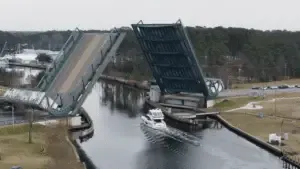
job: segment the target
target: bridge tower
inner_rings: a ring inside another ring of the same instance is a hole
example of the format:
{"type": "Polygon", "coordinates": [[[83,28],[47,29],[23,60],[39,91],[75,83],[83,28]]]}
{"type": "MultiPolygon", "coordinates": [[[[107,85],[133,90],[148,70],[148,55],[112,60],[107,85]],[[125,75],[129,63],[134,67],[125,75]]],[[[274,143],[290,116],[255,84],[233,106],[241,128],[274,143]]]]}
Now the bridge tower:
{"type": "MultiPolygon", "coordinates": [[[[220,90],[214,85],[217,83],[223,88],[223,83],[218,79],[208,79],[204,78],[201,68],[187,33],[180,20],[175,23],[167,24],[145,24],[141,21],[136,24],[132,24],[133,30],[140,45],[144,55],[149,65],[158,87],[160,94],[159,101],[165,104],[173,104],[187,106],[206,108],[208,99],[215,98],[220,90]]],[[[153,84],[153,90],[155,87],[153,84]]]]}

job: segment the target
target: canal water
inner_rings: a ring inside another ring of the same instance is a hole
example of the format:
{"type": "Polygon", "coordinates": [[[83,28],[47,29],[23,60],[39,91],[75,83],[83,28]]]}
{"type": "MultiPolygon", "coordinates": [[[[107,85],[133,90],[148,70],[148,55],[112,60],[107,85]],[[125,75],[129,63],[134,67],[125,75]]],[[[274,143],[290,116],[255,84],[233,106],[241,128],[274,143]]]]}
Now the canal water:
{"type": "Polygon", "coordinates": [[[99,82],[94,87],[83,106],[92,118],[94,125],[94,134],[92,138],[85,142],[81,143],[82,148],[90,158],[93,163],[100,169],[278,169],[282,168],[282,163],[278,158],[224,128],[218,129],[210,128],[192,133],[200,139],[200,146],[196,146],[188,143],[177,141],[154,134],[150,136],[140,128],[140,115],[142,112],[143,99],[146,94],[139,90],[114,83],[108,82],[99,82]]]}

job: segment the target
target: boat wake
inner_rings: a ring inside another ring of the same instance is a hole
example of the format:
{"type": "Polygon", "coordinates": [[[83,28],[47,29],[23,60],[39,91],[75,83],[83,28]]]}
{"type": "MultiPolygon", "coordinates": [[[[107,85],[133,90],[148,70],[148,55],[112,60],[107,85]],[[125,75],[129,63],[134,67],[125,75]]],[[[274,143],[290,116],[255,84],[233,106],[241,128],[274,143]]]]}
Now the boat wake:
{"type": "Polygon", "coordinates": [[[165,128],[158,129],[152,128],[148,126],[143,123],[141,123],[140,126],[145,135],[146,138],[152,143],[158,142],[163,139],[167,137],[172,139],[178,141],[178,142],[189,143],[195,146],[200,146],[200,139],[197,137],[193,135],[183,131],[173,128],[168,126],[165,128]]]}

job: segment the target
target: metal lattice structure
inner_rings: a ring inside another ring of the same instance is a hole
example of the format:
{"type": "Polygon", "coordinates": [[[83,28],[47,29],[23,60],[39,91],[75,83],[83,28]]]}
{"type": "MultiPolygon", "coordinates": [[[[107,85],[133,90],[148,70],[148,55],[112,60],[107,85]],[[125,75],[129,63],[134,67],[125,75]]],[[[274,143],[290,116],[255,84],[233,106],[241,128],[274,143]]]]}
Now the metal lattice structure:
{"type": "Polygon", "coordinates": [[[44,75],[37,86],[37,87],[43,91],[45,91],[50,83],[51,82],[52,82],[56,75],[63,66],[69,55],[71,54],[72,50],[76,44],[82,36],[82,31],[80,31],[77,27],[70,35],[68,39],[63,46],[60,51],[57,57],[52,63],[46,70],[44,75]]]}
{"type": "Polygon", "coordinates": [[[205,78],[206,84],[209,89],[211,92],[212,94],[213,92],[213,96],[217,96],[219,92],[223,91],[225,88],[224,84],[222,80],[217,78],[205,78]]]}
{"type": "MultiPolygon", "coordinates": [[[[48,92],[48,88],[49,84],[45,85],[42,89],[47,92],[40,91],[36,91],[20,89],[9,89],[5,91],[3,96],[0,97],[0,99],[5,100],[11,102],[21,102],[28,105],[39,107],[43,109],[48,111],[50,115],[57,116],[72,116],[76,115],[77,111],[81,106],[91,90],[94,85],[97,81],[107,65],[115,54],[119,46],[127,33],[122,33],[115,29],[110,32],[105,41],[101,47],[101,55],[97,57],[93,60],[93,64],[89,65],[85,73],[80,79],[75,87],[68,93],[55,93],[53,98],[53,92],[52,94],[48,92]]],[[[40,85],[48,81],[46,79],[56,75],[57,74],[48,70],[48,72],[40,83],[40,85]]],[[[61,56],[65,61],[65,56],[61,56]]]]}
{"type": "Polygon", "coordinates": [[[201,93],[207,97],[213,97],[217,96],[218,92],[212,91],[212,88],[207,86],[205,79],[193,48],[188,36],[180,20],[172,24],[145,24],[141,21],[136,24],[131,24],[146,59],[159,86],[162,93],[168,93],[170,94],[182,92],[193,93],[201,93]]]}

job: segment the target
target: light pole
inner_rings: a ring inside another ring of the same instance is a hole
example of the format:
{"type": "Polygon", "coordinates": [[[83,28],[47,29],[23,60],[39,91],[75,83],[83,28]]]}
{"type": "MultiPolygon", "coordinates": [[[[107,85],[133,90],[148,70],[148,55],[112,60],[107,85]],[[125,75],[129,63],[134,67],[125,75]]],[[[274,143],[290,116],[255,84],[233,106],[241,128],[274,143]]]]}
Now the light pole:
{"type": "Polygon", "coordinates": [[[274,114],[278,113],[276,111],[276,88],[275,90],[275,96],[274,100],[275,98],[274,103],[274,114]]]}

